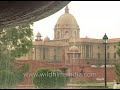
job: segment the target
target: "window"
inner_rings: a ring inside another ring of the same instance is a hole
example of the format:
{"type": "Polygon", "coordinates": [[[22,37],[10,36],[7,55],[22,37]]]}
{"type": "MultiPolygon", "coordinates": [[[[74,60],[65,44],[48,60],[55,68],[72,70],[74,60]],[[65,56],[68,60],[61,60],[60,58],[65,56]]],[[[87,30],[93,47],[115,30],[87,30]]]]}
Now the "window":
{"type": "Polygon", "coordinates": [[[107,57],[109,60],[110,53],[107,53],[107,57]]]}
{"type": "Polygon", "coordinates": [[[114,45],[114,49],[116,49],[116,45],[114,45]]]}
{"type": "Polygon", "coordinates": [[[114,58],[116,58],[116,53],[114,53],[114,58]]]}
{"type": "Polygon", "coordinates": [[[56,49],[54,49],[54,53],[56,54],[56,49]]]}
{"type": "Polygon", "coordinates": [[[100,53],[98,53],[98,60],[100,57],[100,53]]]}
{"type": "Polygon", "coordinates": [[[45,48],[43,48],[43,61],[45,58],[45,48]]]}
{"type": "Polygon", "coordinates": [[[54,61],[56,61],[56,49],[54,49],[54,61]]]}
{"type": "Polygon", "coordinates": [[[56,55],[54,55],[54,61],[56,61],[56,55]]]}

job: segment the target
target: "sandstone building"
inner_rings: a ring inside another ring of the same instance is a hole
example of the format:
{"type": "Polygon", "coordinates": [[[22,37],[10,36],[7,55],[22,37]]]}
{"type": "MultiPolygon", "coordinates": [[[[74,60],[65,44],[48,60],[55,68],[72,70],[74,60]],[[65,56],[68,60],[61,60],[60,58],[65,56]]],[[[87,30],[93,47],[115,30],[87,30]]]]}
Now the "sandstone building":
{"type": "MultiPolygon", "coordinates": [[[[85,37],[86,38],[81,38],[80,35],[80,28],[74,16],[69,12],[69,9],[66,5],[65,12],[65,13],[59,17],[56,24],[54,28],[54,39],[52,40],[49,39],[49,37],[46,37],[43,41],[41,38],[41,34],[38,32],[36,40],[33,43],[34,48],[26,55],[18,59],[23,60],[39,60],[51,62],[58,62],[58,63],[62,61],[64,57],[65,62],[70,62],[70,59],[76,59],[83,60],[85,64],[104,64],[104,58],[105,52],[104,45],[102,41],[102,39],[97,39],[85,37]]],[[[110,39],[108,40],[107,49],[107,54],[106,52],[107,58],[107,64],[112,64],[118,61],[119,57],[118,57],[116,52],[117,48],[117,44],[120,40],[120,38],[113,38],[115,39],[110,39]]]]}
{"type": "MultiPolygon", "coordinates": [[[[44,67],[52,68],[54,65],[54,68],[59,69],[63,67],[66,67],[68,70],[68,72],[92,72],[96,73],[96,76],[91,78],[87,77],[81,79],[79,80],[88,81],[96,81],[100,78],[104,78],[104,70],[105,54],[105,49],[102,39],[88,38],[90,37],[81,38],[80,35],[80,28],[75,17],[71,14],[70,14],[68,6],[66,6],[65,9],[65,13],[61,15],[58,19],[56,24],[54,28],[54,39],[52,40],[49,39],[49,37],[44,38],[44,40],[41,39],[42,35],[38,32],[38,33],[34,42],[33,40],[33,47],[29,53],[17,59],[19,63],[24,63],[29,62],[30,65],[30,62],[32,66],[31,69],[34,73],[37,69],[37,68],[44,67]],[[99,66],[99,68],[96,67],[99,66]]],[[[110,39],[108,40],[106,53],[107,57],[107,79],[108,77],[109,81],[113,81],[114,79],[114,77],[113,64],[119,62],[119,58],[116,52],[118,46],[117,45],[120,40],[120,38],[113,38],[115,39],[110,39]]]]}

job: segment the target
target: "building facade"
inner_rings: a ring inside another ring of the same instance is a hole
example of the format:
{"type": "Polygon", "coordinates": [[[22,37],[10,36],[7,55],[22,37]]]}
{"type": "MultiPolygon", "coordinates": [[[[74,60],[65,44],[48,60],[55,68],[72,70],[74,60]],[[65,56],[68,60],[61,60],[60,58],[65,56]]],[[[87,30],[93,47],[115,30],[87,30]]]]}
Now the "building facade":
{"type": "MultiPolygon", "coordinates": [[[[54,28],[54,39],[52,40],[49,39],[49,37],[47,37],[43,40],[41,39],[41,35],[38,31],[38,33],[34,42],[33,40],[33,47],[28,54],[25,55],[17,59],[18,62],[24,64],[22,63],[30,62],[28,63],[32,65],[30,73],[31,72],[36,72],[37,69],[40,68],[46,67],[54,69],[59,69],[63,67],[67,68],[67,71],[68,73],[73,72],[71,73],[75,72],[79,73],[80,72],[87,72],[96,73],[96,76],[94,77],[84,77],[84,79],[82,78],[74,78],[75,80],[86,81],[97,81],[97,79],[102,78],[104,78],[104,71],[105,53],[105,48],[103,43],[101,39],[90,38],[86,36],[85,38],[81,38],[80,35],[80,28],[77,22],[77,21],[73,15],[69,13],[69,9],[68,6],[66,6],[65,11],[65,13],[59,17],[56,24],[54,28]]],[[[107,77],[109,81],[113,81],[115,78],[113,65],[116,63],[119,63],[119,58],[116,51],[118,46],[119,45],[117,45],[120,40],[120,38],[115,38],[113,39],[109,39],[107,45],[106,51],[107,61],[107,77]]],[[[104,81],[103,79],[102,83],[104,81]]]]}
{"type": "MultiPolygon", "coordinates": [[[[56,24],[54,28],[54,39],[52,40],[49,39],[49,37],[47,37],[43,40],[41,39],[41,35],[38,31],[37,37],[33,43],[33,49],[26,55],[16,60],[39,60],[51,62],[61,62],[63,59],[64,57],[64,60],[69,62],[69,59],[75,58],[74,51],[80,53],[80,55],[79,59],[87,62],[84,63],[93,64],[104,64],[105,50],[104,43],[103,45],[102,39],[99,39],[89,38],[86,36],[85,38],[81,38],[79,34],[80,34],[80,28],[75,18],[72,14],[69,13],[69,9],[66,5],[65,12],[65,13],[59,17],[56,24]],[[73,52],[73,57],[68,55],[68,53],[73,52]],[[72,49],[74,50],[71,50],[72,49]]],[[[118,61],[119,58],[116,52],[117,48],[117,44],[120,40],[120,38],[115,38],[113,39],[109,39],[108,41],[106,53],[107,57],[107,64],[113,64],[118,61]]]]}

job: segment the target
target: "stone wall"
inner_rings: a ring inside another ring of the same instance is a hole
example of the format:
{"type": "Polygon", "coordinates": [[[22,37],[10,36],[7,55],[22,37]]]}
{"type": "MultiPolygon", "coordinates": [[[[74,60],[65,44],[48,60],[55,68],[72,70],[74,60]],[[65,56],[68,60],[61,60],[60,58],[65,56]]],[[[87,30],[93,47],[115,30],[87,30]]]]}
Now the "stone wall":
{"type": "MultiPolygon", "coordinates": [[[[75,81],[84,82],[104,82],[104,66],[103,68],[101,67],[91,67],[91,65],[84,65],[84,67],[79,66],[75,66],[73,67],[69,65],[65,67],[67,68],[67,70],[65,74],[68,75],[70,75],[70,78],[71,76],[70,82],[77,82],[75,81]],[[69,74],[73,74],[71,75],[69,74]]],[[[49,63],[44,61],[34,60],[16,60],[16,63],[18,66],[24,64],[24,63],[28,63],[30,66],[30,68],[28,72],[24,74],[24,81],[18,84],[21,85],[30,85],[31,87],[32,83],[32,77],[36,71],[40,69],[41,68],[59,69],[65,66],[62,66],[65,64],[61,63],[49,63]]],[[[111,82],[114,81],[115,77],[114,67],[109,67],[111,68],[107,68],[107,82],[111,82]]]]}

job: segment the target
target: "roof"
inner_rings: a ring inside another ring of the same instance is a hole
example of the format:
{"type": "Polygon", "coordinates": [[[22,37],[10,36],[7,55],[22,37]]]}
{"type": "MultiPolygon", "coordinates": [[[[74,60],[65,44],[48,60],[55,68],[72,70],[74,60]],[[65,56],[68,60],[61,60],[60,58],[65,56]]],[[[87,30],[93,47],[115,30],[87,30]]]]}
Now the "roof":
{"type": "MultiPolygon", "coordinates": [[[[103,43],[102,39],[98,39],[90,38],[77,38],[73,39],[69,39],[71,40],[68,42],[80,42],[83,43],[81,42],[86,43],[103,43]]],[[[108,39],[108,43],[115,43],[120,42],[120,38],[115,38],[111,39],[108,39]]]]}
{"type": "Polygon", "coordinates": [[[19,24],[23,24],[27,23],[26,24],[40,20],[49,16],[53,14],[61,9],[69,3],[71,1],[1,1],[0,4],[0,26],[4,28],[5,27],[12,26],[21,25],[19,24]]]}
{"type": "MultiPolygon", "coordinates": [[[[53,46],[69,46],[69,42],[74,42],[87,43],[103,43],[102,40],[103,39],[99,39],[87,38],[75,38],[77,39],[72,39],[68,42],[59,41],[51,40],[48,42],[36,41],[38,42],[34,41],[33,44],[34,45],[40,45],[53,46]]],[[[115,38],[114,39],[110,39],[109,38],[108,43],[115,43],[120,42],[120,38],[115,38]]]]}
{"type": "Polygon", "coordinates": [[[34,40],[33,45],[37,45],[50,46],[69,46],[69,43],[64,42],[60,41],[55,42],[53,41],[46,42],[38,41],[37,42],[35,41],[34,40]]]}

